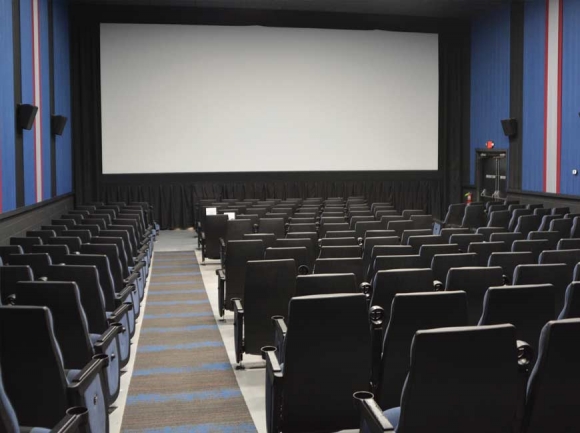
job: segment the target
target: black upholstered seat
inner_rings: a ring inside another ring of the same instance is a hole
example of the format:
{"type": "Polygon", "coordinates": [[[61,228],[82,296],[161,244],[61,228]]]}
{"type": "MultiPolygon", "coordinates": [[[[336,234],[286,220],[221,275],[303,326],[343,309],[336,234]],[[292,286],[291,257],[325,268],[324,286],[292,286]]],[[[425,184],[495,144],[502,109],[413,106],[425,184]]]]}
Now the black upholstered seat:
{"type": "Polygon", "coordinates": [[[283,370],[272,350],[264,354],[267,361],[266,374],[266,418],[268,431],[298,432],[302,433],[351,429],[358,427],[358,416],[352,401],[353,393],[361,389],[368,389],[371,364],[371,338],[365,294],[341,294],[295,297],[290,301],[283,353],[279,355],[284,361],[283,370]]]}
{"type": "Polygon", "coordinates": [[[338,258],[318,259],[315,261],[313,274],[353,273],[356,276],[357,286],[361,284],[364,280],[363,263],[362,258],[338,258]]]}
{"type": "Polygon", "coordinates": [[[512,283],[514,272],[516,267],[521,264],[533,264],[537,262],[534,259],[533,253],[529,252],[495,252],[490,255],[488,262],[488,266],[498,266],[502,268],[504,273],[504,279],[506,283],[512,283]]]}
{"type": "Polygon", "coordinates": [[[457,244],[450,244],[447,243],[443,244],[430,244],[422,245],[419,251],[422,261],[424,267],[430,268],[432,261],[433,257],[437,254],[455,254],[460,252],[457,244]]]}
{"type": "Polygon", "coordinates": [[[484,237],[480,234],[453,234],[449,239],[449,243],[453,244],[457,244],[461,252],[467,252],[469,244],[473,242],[484,242],[484,237]]]}
{"type": "Polygon", "coordinates": [[[503,270],[499,267],[464,267],[462,268],[452,268],[448,271],[445,287],[445,291],[463,291],[467,293],[469,318],[468,325],[477,325],[482,313],[485,293],[490,287],[503,285],[503,270]]]}
{"type": "Polygon", "coordinates": [[[353,245],[349,246],[321,246],[320,251],[319,258],[351,258],[362,257],[362,250],[360,245],[353,245]]]}
{"type": "Polygon", "coordinates": [[[426,245],[441,244],[445,243],[441,235],[427,235],[423,236],[414,236],[410,237],[408,241],[408,245],[412,246],[414,252],[417,254],[419,253],[421,246],[426,245]]]}
{"type": "Polygon", "coordinates": [[[488,222],[487,227],[497,227],[508,228],[510,221],[511,215],[510,211],[506,209],[507,210],[495,210],[490,213],[488,222]]]}
{"type": "Polygon", "coordinates": [[[476,253],[478,258],[478,266],[487,266],[490,257],[492,253],[497,252],[503,252],[508,251],[504,242],[474,242],[469,244],[467,252],[472,253],[476,253]]]}
{"type": "Polygon", "coordinates": [[[282,247],[266,248],[264,256],[264,260],[272,260],[293,259],[295,262],[295,266],[300,274],[309,274],[312,270],[310,260],[310,255],[307,248],[303,246],[299,247],[282,247]]]}
{"type": "Polygon", "coordinates": [[[234,314],[234,331],[236,360],[238,364],[243,360],[243,353],[254,354],[260,354],[262,346],[271,346],[275,344],[272,323],[272,316],[286,316],[288,311],[288,303],[295,293],[297,270],[296,264],[293,259],[284,259],[280,260],[249,260],[246,266],[245,282],[243,298],[233,298],[234,314]]]}
{"type": "Polygon", "coordinates": [[[386,408],[396,407],[400,404],[401,394],[408,371],[410,361],[411,343],[416,332],[420,330],[447,327],[467,325],[467,298],[464,292],[434,292],[432,293],[400,293],[395,295],[389,308],[390,318],[384,337],[382,354],[376,393],[377,401],[381,407],[386,408]]]}
{"type": "Polygon", "coordinates": [[[320,274],[298,275],[296,279],[296,296],[322,295],[327,294],[350,293],[360,293],[360,288],[357,284],[356,277],[353,273],[337,273],[335,274],[320,274]]]}
{"type": "Polygon", "coordinates": [[[547,241],[547,247],[544,249],[557,249],[557,244],[562,238],[560,233],[555,231],[533,231],[528,234],[528,240],[543,240],[547,241]]]}
{"type": "Polygon", "coordinates": [[[563,308],[565,300],[565,295],[566,289],[571,281],[571,277],[568,266],[564,264],[539,264],[535,265],[521,265],[517,266],[514,272],[513,285],[548,284],[554,285],[556,303],[553,317],[557,317],[563,308]]]}
{"type": "Polygon", "coordinates": [[[549,249],[549,242],[544,239],[536,239],[532,240],[523,240],[513,241],[511,252],[530,252],[532,253],[534,261],[536,264],[542,251],[549,249]]]}
{"type": "Polygon", "coordinates": [[[431,267],[433,271],[434,279],[440,282],[444,285],[446,280],[448,271],[452,268],[469,267],[473,267],[477,265],[477,254],[473,253],[464,253],[460,254],[435,254],[432,260],[431,267]]]}
{"type": "Polygon", "coordinates": [[[207,258],[212,259],[219,259],[222,249],[220,239],[226,238],[228,217],[227,215],[207,215],[205,221],[202,233],[202,242],[201,246],[202,250],[202,262],[207,258]]]}
{"type": "Polygon", "coordinates": [[[580,282],[576,280],[569,285],[566,291],[564,308],[563,308],[558,317],[559,319],[580,318],[580,282]]]}

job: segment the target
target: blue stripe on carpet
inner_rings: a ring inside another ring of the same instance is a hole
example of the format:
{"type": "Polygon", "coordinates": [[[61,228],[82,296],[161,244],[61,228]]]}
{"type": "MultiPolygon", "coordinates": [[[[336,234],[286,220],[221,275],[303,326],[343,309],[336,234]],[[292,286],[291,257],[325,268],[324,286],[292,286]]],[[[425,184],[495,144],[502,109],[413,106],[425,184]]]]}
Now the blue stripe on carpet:
{"type": "Polygon", "coordinates": [[[218,329],[218,325],[190,325],[192,326],[176,327],[162,327],[142,328],[141,334],[156,333],[184,332],[192,332],[200,330],[209,330],[218,329]]]}
{"type": "Polygon", "coordinates": [[[161,306],[182,305],[196,305],[205,304],[208,302],[204,300],[182,300],[180,301],[153,301],[147,302],[147,306],[153,305],[154,306],[161,306]]]}
{"type": "Polygon", "coordinates": [[[189,402],[199,400],[236,398],[242,395],[240,389],[223,389],[219,390],[213,390],[189,393],[171,394],[140,394],[132,396],[128,396],[127,401],[127,405],[132,405],[144,403],[155,403],[155,404],[175,401],[178,402],[189,402]]]}
{"type": "Polygon", "coordinates": [[[181,294],[200,293],[204,293],[206,289],[185,289],[181,290],[170,290],[162,291],[164,290],[155,291],[149,290],[148,295],[150,296],[154,296],[172,294],[181,294]]]}
{"type": "Polygon", "coordinates": [[[223,371],[231,369],[231,365],[228,363],[209,363],[207,364],[203,364],[199,366],[193,367],[180,367],[176,368],[162,367],[148,369],[136,370],[133,372],[133,376],[144,376],[160,374],[184,374],[205,371],[223,371]]]}
{"type": "Polygon", "coordinates": [[[154,264],[153,269],[163,269],[179,267],[187,267],[196,268],[197,266],[194,261],[190,264],[184,264],[164,265],[155,265],[154,264]]]}
{"type": "Polygon", "coordinates": [[[174,313],[152,314],[146,314],[145,317],[147,319],[154,319],[177,318],[200,317],[213,316],[213,312],[188,312],[186,313],[174,313]]]}
{"type": "Polygon", "coordinates": [[[179,276],[190,276],[199,275],[202,273],[200,272],[190,272],[174,273],[170,272],[168,273],[155,273],[154,277],[167,277],[172,276],[170,277],[179,276]]]}
{"type": "Polygon", "coordinates": [[[123,430],[124,433],[255,433],[256,430],[253,424],[248,423],[228,425],[229,424],[212,424],[186,425],[176,426],[138,430],[123,430]]]}
{"type": "Polygon", "coordinates": [[[153,345],[141,346],[137,349],[139,353],[146,353],[166,351],[173,350],[186,350],[202,348],[207,347],[220,347],[224,344],[220,341],[206,341],[204,342],[196,342],[183,344],[173,345],[153,345]]]}
{"type": "Polygon", "coordinates": [[[158,286],[177,285],[190,285],[194,286],[197,284],[191,281],[179,281],[177,282],[149,282],[149,286],[153,287],[158,286]]]}

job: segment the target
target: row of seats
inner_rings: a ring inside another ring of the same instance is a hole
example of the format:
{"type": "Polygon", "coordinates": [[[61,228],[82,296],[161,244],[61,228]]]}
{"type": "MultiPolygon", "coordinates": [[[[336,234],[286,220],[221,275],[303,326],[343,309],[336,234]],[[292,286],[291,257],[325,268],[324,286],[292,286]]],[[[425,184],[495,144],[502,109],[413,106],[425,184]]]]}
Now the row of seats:
{"type": "MultiPolygon", "coordinates": [[[[266,234],[244,233],[242,240],[225,242],[225,270],[218,270],[221,285],[234,286],[233,297],[224,297],[224,286],[219,290],[224,306],[234,310],[236,359],[240,363],[245,353],[262,353],[266,361],[266,403],[268,431],[329,431],[355,427],[360,424],[350,396],[359,390],[356,400],[361,411],[372,410],[371,416],[363,415],[364,430],[401,432],[424,431],[423,410],[433,431],[506,431],[505,422],[510,415],[510,431],[538,431],[546,428],[546,416],[554,409],[549,405],[525,404],[528,376],[535,367],[530,383],[540,377],[560,393],[558,401],[572,407],[574,386],[558,389],[557,379],[535,362],[533,352],[547,356],[551,349],[539,342],[542,328],[546,334],[558,326],[568,325],[570,335],[578,336],[578,327],[567,324],[580,315],[578,274],[576,240],[560,238],[552,251],[545,247],[539,253],[519,251],[529,240],[508,248],[506,239],[490,241],[490,237],[508,230],[485,231],[494,227],[444,227],[435,235],[432,228],[417,229],[407,222],[380,229],[377,237],[369,230],[359,236],[348,229],[343,236],[304,236],[310,245],[293,247],[310,250],[314,264],[301,276],[299,255],[286,256],[280,250],[275,258],[270,251],[284,249],[277,242],[287,240],[274,237],[268,249],[266,234]],[[494,397],[496,391],[511,387],[511,393],[489,407],[492,418],[475,426],[470,424],[470,413],[475,420],[486,414],[484,401],[494,397]],[[420,355],[424,371],[413,368],[414,340],[425,339],[432,353],[420,355]],[[411,384],[422,389],[426,397],[406,400],[411,384]],[[480,393],[479,378],[489,366],[489,387],[480,393]],[[532,262],[509,264],[519,254],[525,254],[532,262]],[[432,418],[428,402],[434,398],[439,402],[432,418]],[[515,373],[509,379],[496,367],[501,365],[515,373]],[[430,389],[428,377],[438,370],[438,379],[430,389]],[[302,404],[305,391],[316,405],[302,404]],[[462,367],[472,356],[478,357],[466,370],[462,367]],[[439,359],[435,370],[429,368],[429,360],[439,359]],[[487,266],[492,258],[505,266],[487,266]],[[441,347],[449,348],[448,356],[440,356],[441,347]],[[377,405],[389,411],[385,419],[377,405]]],[[[561,410],[562,419],[552,420],[549,431],[564,432],[580,425],[571,410],[561,410]]],[[[560,359],[560,370],[568,372],[574,355],[560,359]]],[[[346,217],[353,200],[341,203],[346,217]]],[[[537,391],[528,391],[528,400],[536,398],[537,391]]],[[[579,383],[575,375],[570,383],[579,383]]]]}
{"type": "Polygon", "coordinates": [[[36,230],[27,232],[25,237],[12,237],[9,245],[0,246],[0,337],[0,430],[12,433],[35,427],[32,431],[85,432],[100,433],[109,431],[108,412],[119,395],[121,374],[131,357],[131,342],[140,313],[157,230],[149,205],[145,203],[91,203],[76,208],[36,230]]]}

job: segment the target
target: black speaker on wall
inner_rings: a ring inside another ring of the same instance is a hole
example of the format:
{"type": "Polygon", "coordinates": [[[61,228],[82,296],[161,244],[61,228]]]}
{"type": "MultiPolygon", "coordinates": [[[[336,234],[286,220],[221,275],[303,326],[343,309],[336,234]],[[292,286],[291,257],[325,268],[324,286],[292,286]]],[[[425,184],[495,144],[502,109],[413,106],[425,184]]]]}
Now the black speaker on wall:
{"type": "Polygon", "coordinates": [[[57,135],[61,136],[63,134],[67,121],[67,117],[60,115],[52,115],[51,118],[51,131],[53,135],[57,135]]]}
{"type": "Polygon", "coordinates": [[[517,120],[513,118],[508,118],[510,119],[505,119],[501,120],[501,122],[504,134],[509,137],[513,137],[517,135],[517,120]]]}
{"type": "Polygon", "coordinates": [[[38,107],[33,105],[27,104],[18,104],[16,113],[17,119],[17,127],[20,129],[24,129],[28,130],[32,129],[35,118],[38,111],[38,107]]]}

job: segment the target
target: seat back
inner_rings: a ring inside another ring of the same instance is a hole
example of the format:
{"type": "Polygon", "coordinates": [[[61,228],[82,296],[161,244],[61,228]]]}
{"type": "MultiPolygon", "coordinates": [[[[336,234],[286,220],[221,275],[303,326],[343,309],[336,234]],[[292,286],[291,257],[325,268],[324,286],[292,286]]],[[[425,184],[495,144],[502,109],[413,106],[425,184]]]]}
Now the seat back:
{"type": "Polygon", "coordinates": [[[475,229],[486,225],[485,210],[483,206],[473,205],[473,204],[467,206],[465,210],[465,214],[462,221],[461,226],[465,228],[475,229]]]}
{"type": "Polygon", "coordinates": [[[110,272],[116,292],[120,292],[124,286],[124,273],[118,255],[118,251],[116,245],[104,244],[85,244],[81,246],[81,254],[95,255],[105,255],[108,259],[110,272]]]}
{"type": "Polygon", "coordinates": [[[487,226],[490,227],[497,227],[508,228],[510,222],[511,214],[509,210],[496,210],[491,212],[487,226]]]}
{"type": "Polygon", "coordinates": [[[550,214],[552,215],[543,215],[541,223],[537,231],[546,231],[550,230],[550,226],[552,221],[559,219],[563,219],[565,215],[554,214],[550,214]]]}
{"type": "Polygon", "coordinates": [[[385,224],[381,220],[385,218],[384,216],[380,221],[368,221],[358,222],[355,226],[355,233],[356,237],[365,238],[366,231],[373,230],[379,230],[387,228],[385,224]]]}
{"type": "Polygon", "coordinates": [[[30,253],[32,246],[37,245],[42,245],[43,243],[41,237],[10,237],[10,245],[15,246],[20,246],[25,253],[30,253]]]}
{"type": "Polygon", "coordinates": [[[531,252],[495,252],[490,255],[488,262],[488,267],[498,266],[502,268],[504,273],[504,278],[507,283],[512,283],[515,269],[519,264],[533,264],[535,263],[533,255],[531,252]]]}
{"type": "Polygon", "coordinates": [[[380,230],[367,230],[363,239],[373,238],[376,237],[396,237],[395,231],[391,230],[382,229],[380,230]]]}
{"type": "Polygon", "coordinates": [[[506,248],[511,251],[513,243],[518,240],[525,240],[526,238],[523,233],[516,232],[512,233],[512,232],[502,232],[498,233],[492,233],[489,238],[490,242],[503,242],[506,244],[506,248]]]}
{"type": "Polygon", "coordinates": [[[573,224],[570,237],[573,238],[580,238],[580,217],[575,217],[573,220],[573,224]]]}
{"type": "Polygon", "coordinates": [[[552,208],[538,208],[533,210],[533,215],[539,216],[541,219],[543,216],[550,215],[551,215],[552,208]]]}
{"type": "Polygon", "coordinates": [[[108,258],[106,255],[98,254],[81,254],[77,255],[66,255],[63,262],[68,265],[95,266],[98,273],[99,282],[105,301],[105,307],[106,311],[113,311],[116,309],[115,294],[117,290],[120,292],[124,288],[121,280],[121,286],[117,289],[115,285],[108,258]]]}
{"type": "Polygon", "coordinates": [[[353,230],[358,222],[360,222],[375,221],[375,217],[371,215],[355,215],[350,218],[349,225],[349,229],[353,230]]]}
{"type": "Polygon", "coordinates": [[[411,215],[410,218],[414,223],[414,225],[415,229],[428,230],[433,230],[433,215],[415,214],[415,215],[411,215]]]}
{"type": "Polygon", "coordinates": [[[413,236],[423,236],[432,235],[432,230],[430,229],[412,229],[408,230],[404,230],[402,233],[400,241],[401,245],[407,245],[408,243],[409,238],[413,236]]]}
{"type": "Polygon", "coordinates": [[[250,233],[248,234],[244,234],[243,239],[244,240],[260,240],[263,242],[264,246],[266,249],[272,247],[274,247],[276,242],[276,236],[272,233],[250,233]]]}
{"type": "Polygon", "coordinates": [[[518,396],[520,377],[518,370],[515,329],[511,324],[486,327],[445,328],[418,331],[413,340],[409,373],[402,393],[400,418],[397,432],[402,433],[424,432],[427,425],[432,432],[458,432],[483,433],[512,431],[514,418],[518,405],[518,396]]]}
{"type": "Polygon", "coordinates": [[[5,389],[18,416],[20,425],[52,427],[56,426],[69,406],[66,381],[60,351],[54,334],[52,317],[48,308],[30,306],[24,307],[16,306],[4,307],[0,306],[0,361],[5,389]]]}
{"type": "Polygon", "coordinates": [[[9,261],[12,255],[18,254],[22,254],[25,252],[24,251],[21,246],[17,245],[0,245],[0,260],[1,258],[3,265],[10,264],[10,262],[9,261]]]}
{"type": "Polygon", "coordinates": [[[18,254],[10,256],[9,263],[12,265],[30,266],[36,278],[41,278],[46,276],[49,267],[52,263],[49,255],[45,253],[30,253],[28,254],[18,254]]]}
{"type": "Polygon", "coordinates": [[[550,231],[533,231],[528,234],[528,240],[543,240],[547,241],[546,249],[557,249],[557,243],[562,239],[560,232],[550,231]]]}
{"type": "Polygon", "coordinates": [[[467,252],[469,244],[473,242],[484,242],[484,237],[480,234],[454,234],[449,238],[449,243],[453,244],[457,244],[461,252],[467,252]]]}
{"type": "Polygon", "coordinates": [[[98,271],[96,266],[64,265],[49,266],[48,271],[46,275],[49,281],[53,281],[60,282],[64,281],[76,283],[80,297],[80,301],[85,314],[89,331],[91,333],[100,335],[106,331],[108,327],[104,294],[99,283],[98,271]]]}
{"type": "Polygon", "coordinates": [[[457,204],[452,204],[449,206],[443,223],[445,226],[450,225],[448,226],[457,225],[457,226],[461,225],[465,212],[466,204],[461,203],[457,204]]]}
{"type": "Polygon", "coordinates": [[[414,229],[414,222],[411,220],[401,220],[399,221],[392,221],[387,224],[387,229],[390,230],[394,230],[396,235],[400,238],[402,238],[403,232],[407,230],[410,230],[414,229]]]}
{"type": "Polygon", "coordinates": [[[371,365],[371,339],[369,330],[366,298],[364,294],[339,294],[296,297],[289,302],[288,329],[284,356],[285,360],[282,415],[284,422],[282,430],[289,432],[320,431],[330,431],[357,427],[359,422],[358,414],[352,402],[352,395],[359,390],[368,388],[371,365]]]}
{"type": "Polygon", "coordinates": [[[536,239],[532,240],[523,240],[513,241],[511,252],[532,252],[534,262],[537,263],[540,253],[549,248],[549,242],[544,239],[536,239]]]}
{"type": "Polygon", "coordinates": [[[562,263],[567,265],[570,277],[570,281],[572,281],[575,266],[580,262],[580,249],[574,249],[571,250],[545,251],[540,254],[538,263],[543,264],[562,263]]]}
{"type": "Polygon", "coordinates": [[[270,260],[293,259],[297,270],[300,269],[301,273],[311,273],[311,263],[309,259],[309,254],[307,248],[302,246],[302,247],[273,247],[265,249],[264,260],[270,260]]]}
{"type": "Polygon", "coordinates": [[[322,258],[316,259],[313,274],[325,274],[348,273],[354,274],[356,278],[357,286],[361,284],[364,278],[363,271],[363,265],[362,258],[322,258]]]}
{"type": "MultiPolygon", "coordinates": [[[[282,239],[277,239],[274,245],[274,248],[297,248],[302,247],[306,248],[307,254],[307,265],[311,271],[313,268],[315,258],[316,244],[314,240],[310,238],[280,238],[282,239]]],[[[298,257],[293,257],[296,259],[298,257]]]]}
{"type": "Polygon", "coordinates": [[[421,257],[423,267],[430,268],[432,261],[433,257],[438,254],[455,254],[460,252],[458,244],[428,244],[426,245],[422,245],[419,250],[419,254],[421,257]]]}
{"type": "Polygon", "coordinates": [[[360,245],[356,245],[352,246],[321,246],[320,251],[319,258],[354,258],[362,256],[362,251],[360,245]]]}
{"type": "Polygon", "coordinates": [[[526,239],[528,234],[533,231],[537,231],[542,221],[540,216],[536,215],[523,215],[518,218],[518,224],[516,225],[515,232],[521,233],[526,239]]]}
{"type": "Polygon", "coordinates": [[[296,265],[293,259],[283,259],[281,260],[268,260],[248,261],[246,270],[243,308],[244,306],[244,336],[245,352],[251,354],[261,354],[261,347],[274,345],[274,334],[272,330],[272,316],[287,316],[288,310],[288,303],[295,293],[296,281],[296,265]]]}
{"type": "Polygon", "coordinates": [[[354,237],[339,237],[335,238],[320,238],[319,243],[320,247],[337,246],[359,246],[358,240],[354,237]]]}
{"type": "Polygon", "coordinates": [[[429,292],[433,291],[433,275],[431,269],[392,269],[390,270],[378,271],[375,275],[372,284],[372,289],[371,306],[379,306],[383,308],[385,313],[384,323],[388,323],[390,316],[391,304],[396,294],[400,293],[429,292]]]}
{"type": "Polygon", "coordinates": [[[554,286],[555,300],[555,308],[552,316],[555,317],[562,311],[565,300],[565,294],[567,287],[571,281],[571,276],[568,267],[564,264],[532,264],[530,265],[518,265],[514,272],[513,285],[551,284],[554,286]]]}
{"type": "Polygon", "coordinates": [[[477,254],[473,253],[463,253],[461,254],[437,254],[432,258],[431,268],[433,272],[434,279],[444,283],[446,280],[448,271],[452,268],[471,267],[475,267],[477,264],[477,254]]]}
{"type": "Polygon", "coordinates": [[[248,233],[253,233],[252,221],[248,219],[236,219],[227,221],[226,239],[228,242],[232,240],[242,240],[244,235],[248,233]]]}
{"type": "Polygon", "coordinates": [[[372,281],[379,271],[383,271],[397,269],[417,269],[422,268],[422,263],[420,255],[379,255],[374,259],[368,276],[370,281],[372,281]]]}
{"type": "Polygon", "coordinates": [[[56,264],[60,263],[64,263],[64,257],[70,253],[68,246],[64,245],[37,245],[32,247],[32,253],[45,253],[49,255],[52,263],[56,264]]]}
{"type": "Polygon", "coordinates": [[[573,281],[568,287],[566,291],[565,299],[565,303],[563,308],[558,317],[560,319],[580,318],[580,281],[573,281]]]}
{"type": "Polygon", "coordinates": [[[580,356],[580,346],[574,342],[580,341],[580,318],[548,322],[542,330],[541,334],[537,361],[530,377],[527,392],[526,414],[524,424],[525,433],[539,433],[548,431],[552,433],[564,433],[576,431],[580,423],[579,398],[578,389],[580,389],[580,371],[577,367],[577,361],[580,356]]]}
{"type": "Polygon", "coordinates": [[[446,327],[467,326],[467,298],[464,292],[434,292],[432,293],[400,293],[395,295],[390,308],[390,318],[384,337],[383,348],[377,394],[377,400],[380,406],[384,408],[396,407],[400,405],[402,391],[408,371],[410,362],[411,343],[416,332],[420,330],[446,327]]]}
{"type": "Polygon", "coordinates": [[[573,224],[573,220],[569,219],[561,218],[563,219],[556,219],[552,220],[549,226],[549,231],[554,231],[560,233],[560,238],[570,238],[570,236],[573,224]]]}
{"type": "Polygon", "coordinates": [[[62,232],[63,231],[67,229],[67,227],[62,225],[44,225],[39,228],[42,230],[49,230],[54,231],[57,236],[60,236],[62,232]]]}
{"type": "Polygon", "coordinates": [[[482,314],[485,294],[490,287],[503,285],[503,269],[499,267],[465,267],[463,268],[452,268],[448,271],[445,287],[445,291],[463,291],[467,293],[469,319],[468,324],[472,326],[477,325],[482,314]]]}
{"type": "Polygon", "coordinates": [[[325,295],[326,294],[353,293],[359,293],[360,291],[356,281],[356,276],[351,273],[338,273],[334,274],[321,274],[299,275],[296,279],[296,291],[295,296],[325,295]]]}
{"type": "Polygon", "coordinates": [[[440,244],[445,243],[441,235],[427,235],[425,236],[411,236],[408,241],[408,245],[412,246],[414,253],[417,254],[419,253],[421,246],[426,245],[440,244]]]}
{"type": "Polygon", "coordinates": [[[514,210],[513,211],[508,225],[508,229],[510,232],[514,232],[518,222],[519,217],[525,215],[532,215],[533,211],[529,209],[524,209],[526,208],[520,209],[519,208],[514,210]]]}
{"type": "Polygon", "coordinates": [[[507,251],[506,246],[504,242],[471,242],[468,247],[467,252],[472,253],[476,253],[478,260],[478,266],[487,266],[489,259],[490,255],[495,252],[503,252],[507,251]]]}
{"type": "Polygon", "coordinates": [[[558,242],[557,249],[559,250],[580,249],[580,238],[576,238],[574,239],[562,239],[558,242]]]}
{"type": "Polygon", "coordinates": [[[259,233],[272,233],[277,238],[283,238],[285,234],[285,223],[283,218],[259,218],[259,233]]]}
{"type": "Polygon", "coordinates": [[[470,234],[471,232],[469,228],[465,228],[455,227],[453,228],[445,228],[441,229],[440,234],[442,238],[442,242],[440,243],[449,243],[450,241],[451,236],[455,234],[470,234]]]}
{"type": "Polygon", "coordinates": [[[402,215],[404,219],[411,219],[411,216],[420,215],[425,215],[425,213],[423,210],[419,209],[407,209],[402,211],[402,215]]]}
{"type": "Polygon", "coordinates": [[[372,262],[372,253],[375,246],[390,245],[398,245],[399,241],[398,237],[394,236],[390,236],[386,237],[373,237],[364,239],[363,248],[363,266],[366,271],[372,262]]]}
{"type": "Polygon", "coordinates": [[[14,294],[14,288],[15,284],[21,281],[34,281],[34,275],[30,266],[26,265],[10,265],[8,266],[0,266],[0,305],[5,305],[9,304],[8,297],[14,294]]]}
{"type": "Polygon", "coordinates": [[[73,282],[20,282],[15,285],[16,304],[22,306],[32,306],[47,307],[51,312],[53,319],[55,335],[61,351],[65,368],[70,369],[82,369],[91,359],[94,353],[90,339],[85,314],[83,310],[77,285],[73,282]]]}
{"type": "Polygon", "coordinates": [[[80,251],[82,243],[79,237],[58,236],[48,239],[48,244],[53,245],[66,245],[71,253],[75,253],[80,251]]]}
{"type": "Polygon", "coordinates": [[[226,240],[227,231],[228,215],[207,215],[205,218],[205,223],[203,227],[203,232],[205,236],[205,242],[204,251],[205,257],[212,259],[216,259],[220,258],[220,238],[226,240]]]}
{"type": "Polygon", "coordinates": [[[29,237],[34,237],[39,238],[41,239],[43,243],[47,243],[47,240],[52,237],[56,236],[56,232],[52,230],[35,230],[31,231],[27,231],[26,236],[29,237]]]}
{"type": "Polygon", "coordinates": [[[262,240],[253,240],[249,241],[243,240],[228,241],[226,248],[225,269],[226,273],[226,308],[231,309],[231,299],[236,298],[244,299],[244,287],[247,262],[253,260],[263,260],[265,252],[264,246],[262,240]]]}

